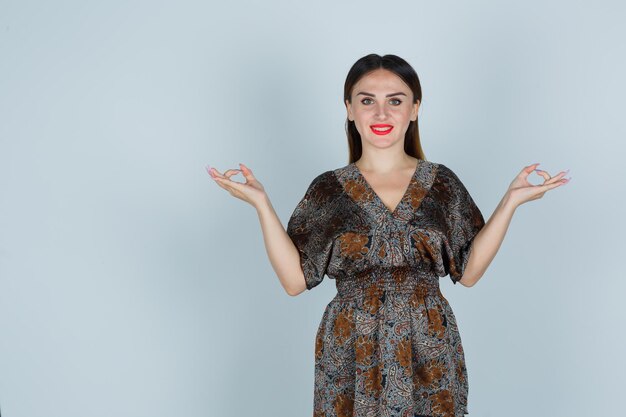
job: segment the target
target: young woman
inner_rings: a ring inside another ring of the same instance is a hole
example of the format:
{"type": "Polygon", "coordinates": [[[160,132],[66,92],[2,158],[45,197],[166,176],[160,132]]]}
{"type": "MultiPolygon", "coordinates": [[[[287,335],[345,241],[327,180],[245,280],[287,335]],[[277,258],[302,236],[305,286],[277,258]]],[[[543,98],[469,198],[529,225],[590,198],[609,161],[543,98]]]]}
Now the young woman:
{"type": "Polygon", "coordinates": [[[498,251],[516,208],[523,203],[540,198],[548,191],[567,183],[564,171],[553,177],[534,164],[524,167],[512,182],[487,223],[464,185],[454,172],[442,163],[427,161],[422,150],[418,130],[418,110],[423,98],[418,75],[407,62],[398,56],[370,54],[358,60],[347,74],[344,92],[350,164],[322,173],[314,178],[292,214],[285,231],[259,181],[245,165],[220,173],[213,168],[208,170],[215,181],[232,195],[251,204],[257,209],[270,261],[287,294],[294,296],[319,285],[325,275],[336,281],[337,294],[326,307],[316,335],[314,416],[336,417],[355,416],[427,416],[460,417],[467,413],[468,379],[461,339],[453,311],[439,288],[439,278],[449,275],[453,283],[471,287],[481,278],[498,251]],[[526,179],[533,170],[545,179],[543,185],[532,185],[526,179]],[[247,181],[241,184],[229,178],[240,171],[247,181]]]}

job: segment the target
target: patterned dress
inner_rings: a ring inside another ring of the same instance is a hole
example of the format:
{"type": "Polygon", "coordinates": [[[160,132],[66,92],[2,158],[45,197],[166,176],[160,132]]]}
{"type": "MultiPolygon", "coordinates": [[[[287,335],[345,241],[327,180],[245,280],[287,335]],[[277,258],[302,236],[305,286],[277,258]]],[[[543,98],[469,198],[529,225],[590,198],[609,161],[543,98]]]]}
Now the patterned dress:
{"type": "Polygon", "coordinates": [[[336,282],[337,294],[326,306],[315,339],[315,362],[314,417],[414,417],[418,416],[461,417],[467,413],[468,379],[461,340],[453,310],[439,289],[439,278],[449,275],[454,285],[461,278],[469,257],[472,240],[485,224],[481,212],[456,174],[444,165],[419,159],[416,169],[402,199],[393,212],[378,197],[354,163],[318,175],[311,183],[288,221],[287,233],[298,249],[308,291],[319,284],[326,275],[336,282]]]}

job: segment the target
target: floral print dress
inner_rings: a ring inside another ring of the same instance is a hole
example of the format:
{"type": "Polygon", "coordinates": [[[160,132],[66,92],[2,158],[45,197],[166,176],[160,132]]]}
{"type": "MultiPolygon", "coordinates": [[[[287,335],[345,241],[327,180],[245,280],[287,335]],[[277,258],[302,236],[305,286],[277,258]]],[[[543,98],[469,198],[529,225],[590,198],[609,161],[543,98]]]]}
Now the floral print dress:
{"type": "Polygon", "coordinates": [[[376,194],[354,163],[318,175],[311,183],[288,221],[287,233],[298,249],[308,291],[320,284],[325,275],[336,282],[337,294],[326,306],[315,339],[315,362],[314,417],[414,417],[418,416],[461,417],[467,413],[468,378],[461,339],[453,311],[439,288],[439,278],[449,275],[454,284],[461,279],[471,251],[473,239],[485,224],[481,212],[456,174],[443,164],[419,159],[415,171],[400,203],[392,212],[376,194]]]}

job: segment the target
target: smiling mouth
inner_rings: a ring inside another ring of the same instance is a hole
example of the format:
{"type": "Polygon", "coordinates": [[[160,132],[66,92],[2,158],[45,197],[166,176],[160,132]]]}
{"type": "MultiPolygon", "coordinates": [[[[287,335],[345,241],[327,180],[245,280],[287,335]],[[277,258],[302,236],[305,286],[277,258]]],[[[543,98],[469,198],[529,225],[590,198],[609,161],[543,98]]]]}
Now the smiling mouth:
{"type": "Polygon", "coordinates": [[[372,132],[378,135],[385,135],[392,131],[393,127],[392,125],[384,124],[379,124],[375,125],[371,125],[370,128],[372,132]]]}

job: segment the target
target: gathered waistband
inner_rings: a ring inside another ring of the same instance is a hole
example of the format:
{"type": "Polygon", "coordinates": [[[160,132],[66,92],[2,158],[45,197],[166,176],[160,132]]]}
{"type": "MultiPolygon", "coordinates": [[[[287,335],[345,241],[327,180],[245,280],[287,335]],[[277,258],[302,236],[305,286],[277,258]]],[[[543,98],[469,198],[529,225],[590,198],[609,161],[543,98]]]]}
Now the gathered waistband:
{"type": "Polygon", "coordinates": [[[442,295],[439,285],[439,277],[432,272],[426,272],[414,269],[401,267],[399,268],[380,268],[364,271],[360,273],[347,276],[336,279],[337,297],[342,299],[358,297],[365,297],[380,296],[384,293],[418,293],[418,295],[442,295]]]}

